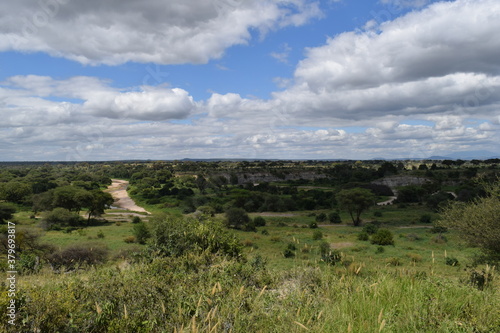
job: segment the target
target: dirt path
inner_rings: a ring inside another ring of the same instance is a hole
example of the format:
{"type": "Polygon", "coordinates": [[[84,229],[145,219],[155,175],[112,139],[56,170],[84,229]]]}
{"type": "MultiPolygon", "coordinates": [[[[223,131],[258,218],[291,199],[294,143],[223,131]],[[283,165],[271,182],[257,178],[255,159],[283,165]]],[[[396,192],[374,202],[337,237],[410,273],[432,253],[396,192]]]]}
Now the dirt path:
{"type": "Polygon", "coordinates": [[[144,212],[150,214],[150,212],[146,211],[144,208],[137,206],[135,202],[130,198],[127,192],[127,188],[130,182],[124,180],[112,179],[112,184],[108,187],[107,191],[112,195],[115,200],[113,206],[131,211],[138,212],[144,212]]]}

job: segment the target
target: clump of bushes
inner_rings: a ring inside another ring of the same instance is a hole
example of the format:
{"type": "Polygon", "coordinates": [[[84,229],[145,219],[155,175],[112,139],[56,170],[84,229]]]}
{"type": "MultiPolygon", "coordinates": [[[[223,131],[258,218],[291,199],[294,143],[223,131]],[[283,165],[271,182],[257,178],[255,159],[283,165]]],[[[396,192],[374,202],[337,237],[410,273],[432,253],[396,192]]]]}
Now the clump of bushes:
{"type": "Polygon", "coordinates": [[[100,244],[86,243],[88,244],[76,244],[54,253],[47,258],[49,263],[54,270],[58,271],[64,268],[66,272],[82,266],[99,264],[106,262],[108,254],[108,249],[100,244]]]}
{"type": "Polygon", "coordinates": [[[387,229],[379,229],[376,233],[372,235],[371,239],[371,243],[374,244],[386,246],[384,245],[394,245],[394,241],[392,232],[391,232],[387,229]]]}
{"type": "Polygon", "coordinates": [[[315,222],[310,222],[309,224],[309,228],[315,229],[313,228],[318,228],[318,224],[315,222]]]}
{"type": "Polygon", "coordinates": [[[446,265],[453,266],[458,266],[459,264],[459,263],[458,259],[457,259],[453,257],[447,257],[445,261],[446,265]]]}

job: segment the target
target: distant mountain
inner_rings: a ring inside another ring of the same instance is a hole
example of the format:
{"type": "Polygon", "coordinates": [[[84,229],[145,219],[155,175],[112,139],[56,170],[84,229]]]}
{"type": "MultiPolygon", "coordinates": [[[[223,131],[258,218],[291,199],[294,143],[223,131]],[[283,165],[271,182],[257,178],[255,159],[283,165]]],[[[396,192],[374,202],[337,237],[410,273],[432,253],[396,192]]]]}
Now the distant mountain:
{"type": "Polygon", "coordinates": [[[475,159],[482,160],[495,158],[499,158],[500,154],[489,151],[483,150],[478,150],[476,151],[468,151],[456,152],[448,154],[447,155],[445,159],[455,159],[470,160],[475,159]]]}

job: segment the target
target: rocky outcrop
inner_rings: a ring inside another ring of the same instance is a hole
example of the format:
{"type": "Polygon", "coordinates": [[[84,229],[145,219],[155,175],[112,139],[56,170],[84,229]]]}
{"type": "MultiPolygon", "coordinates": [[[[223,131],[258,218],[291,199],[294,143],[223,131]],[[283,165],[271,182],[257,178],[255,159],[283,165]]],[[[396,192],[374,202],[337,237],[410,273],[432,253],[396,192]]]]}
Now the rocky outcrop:
{"type": "Polygon", "coordinates": [[[398,187],[412,185],[422,185],[431,182],[431,180],[427,178],[423,177],[411,176],[392,176],[388,177],[385,177],[372,182],[374,184],[381,185],[385,185],[389,187],[393,190],[398,187]]]}

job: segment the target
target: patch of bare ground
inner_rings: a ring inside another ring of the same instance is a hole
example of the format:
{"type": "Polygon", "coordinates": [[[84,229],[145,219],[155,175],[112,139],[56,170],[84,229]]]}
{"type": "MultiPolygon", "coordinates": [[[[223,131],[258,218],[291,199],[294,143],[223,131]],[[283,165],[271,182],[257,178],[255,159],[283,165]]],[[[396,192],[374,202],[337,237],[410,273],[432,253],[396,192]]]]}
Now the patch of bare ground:
{"type": "Polygon", "coordinates": [[[340,249],[354,246],[355,244],[351,242],[340,242],[336,243],[330,243],[331,248],[336,249],[340,249]]]}

